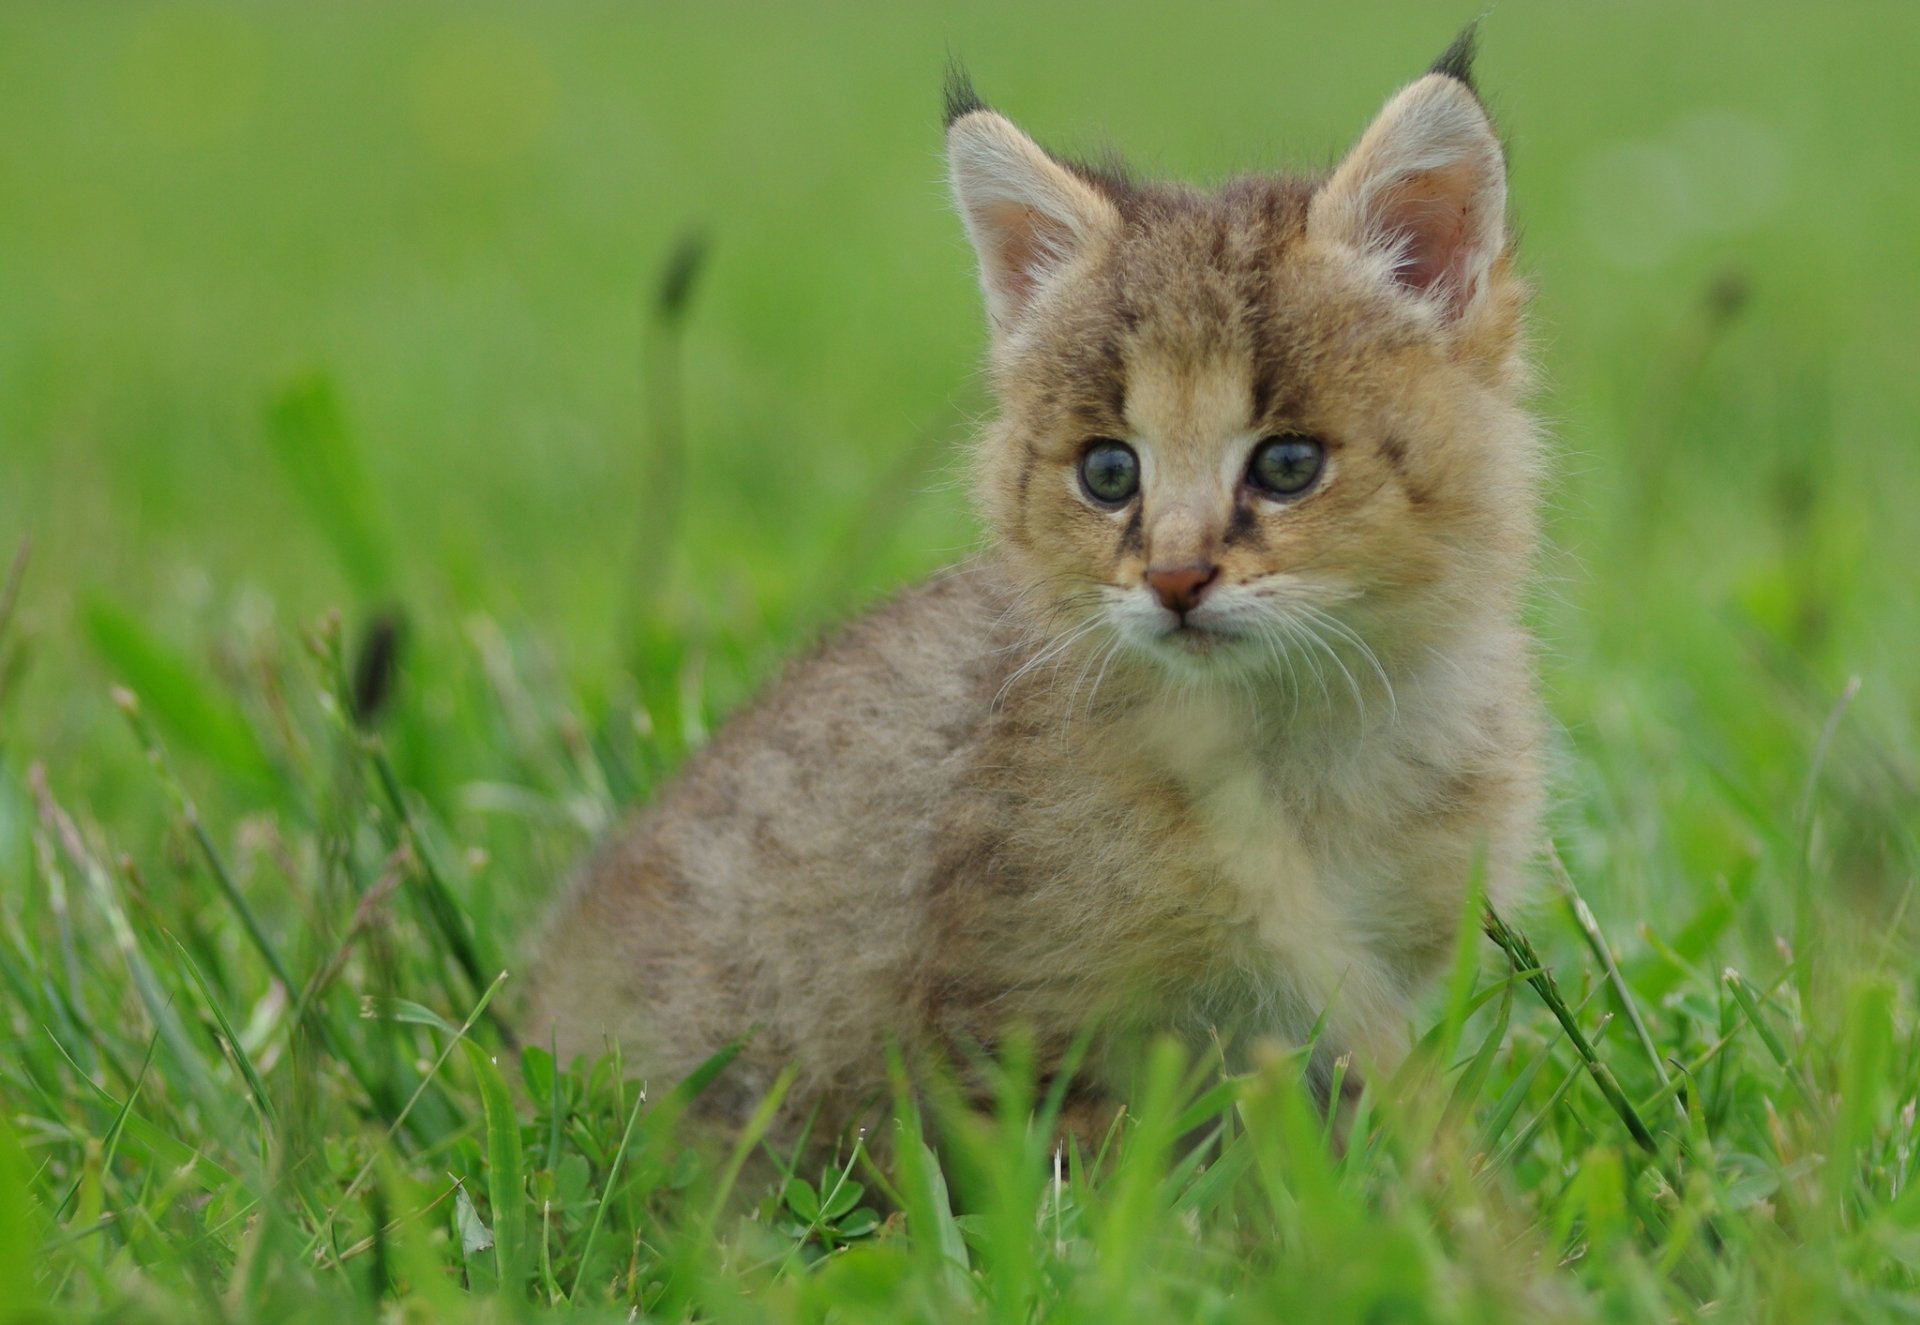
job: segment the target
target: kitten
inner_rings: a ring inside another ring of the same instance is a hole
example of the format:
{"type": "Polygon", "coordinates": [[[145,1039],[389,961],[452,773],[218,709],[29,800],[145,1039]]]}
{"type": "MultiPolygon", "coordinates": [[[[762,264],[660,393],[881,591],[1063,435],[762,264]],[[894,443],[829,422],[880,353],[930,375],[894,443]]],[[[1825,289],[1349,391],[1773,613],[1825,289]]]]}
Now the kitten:
{"type": "Polygon", "coordinates": [[[980,262],[999,415],[977,443],[977,493],[991,548],[843,629],[728,725],[632,827],[606,844],[557,911],[539,961],[528,1041],[594,1055],[612,1039],[658,1083],[680,1077],[736,1036],[753,1036],[701,1107],[737,1122],[788,1062],[801,1071],[781,1117],[831,1131],[885,1095],[887,1046],[958,1061],[1021,1027],[1050,1068],[1092,1027],[1096,1031],[1069,1098],[1095,1122],[1124,1084],[1131,1045],[1167,1031],[1240,1058],[1260,1040],[1300,1044],[1320,1025],[1312,1069],[1324,1092],[1337,1056],[1387,1070],[1405,1053],[1413,1005],[1449,955],[1477,871],[1496,903],[1517,892],[1535,839],[1543,740],[1527,637],[1517,619],[1535,539],[1538,444],[1523,396],[1522,287],[1510,268],[1503,150],[1470,79],[1471,34],[1392,100],[1330,175],[1243,178],[1213,192],[1136,181],[1049,154],[952,79],[946,140],[953,192],[980,262]]]}

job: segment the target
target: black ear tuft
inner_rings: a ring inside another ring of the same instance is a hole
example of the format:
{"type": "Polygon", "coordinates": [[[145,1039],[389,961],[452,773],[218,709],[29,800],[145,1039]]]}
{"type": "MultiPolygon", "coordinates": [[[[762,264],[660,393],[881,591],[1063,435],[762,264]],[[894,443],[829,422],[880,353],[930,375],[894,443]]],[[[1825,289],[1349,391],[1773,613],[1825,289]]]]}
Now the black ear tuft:
{"type": "Polygon", "coordinates": [[[1469,22],[1430,68],[1429,73],[1452,77],[1478,96],[1478,89],[1474,79],[1472,67],[1477,51],[1479,17],[1469,22]]]}
{"type": "Polygon", "coordinates": [[[972,112],[989,109],[975,91],[968,73],[958,59],[949,57],[944,83],[944,125],[949,128],[957,120],[972,112]]]}

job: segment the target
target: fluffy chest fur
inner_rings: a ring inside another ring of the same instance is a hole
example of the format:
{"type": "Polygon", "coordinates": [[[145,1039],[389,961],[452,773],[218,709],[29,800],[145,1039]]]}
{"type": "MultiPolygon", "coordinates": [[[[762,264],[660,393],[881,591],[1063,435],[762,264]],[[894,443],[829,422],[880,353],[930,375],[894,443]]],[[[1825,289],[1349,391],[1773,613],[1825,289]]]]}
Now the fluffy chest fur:
{"type": "MultiPolygon", "coordinates": [[[[1408,675],[1395,696],[1364,689],[1343,707],[1301,706],[1277,676],[1265,691],[1122,698],[1048,725],[1010,716],[981,752],[975,773],[1003,818],[993,880],[982,890],[933,890],[943,906],[943,949],[1006,953],[1011,964],[1027,963],[1026,996],[1063,1006],[1120,1005],[1135,1019],[1245,1038],[1299,1039],[1324,1014],[1344,1042],[1390,1060],[1411,1000],[1449,947],[1477,861],[1493,861],[1499,889],[1508,887],[1531,805],[1516,779],[1486,777],[1487,770],[1522,767],[1532,759],[1530,725],[1504,726],[1496,689],[1513,678],[1489,656],[1472,668],[1481,685],[1439,685],[1434,675],[1408,675]]],[[[1030,703],[1058,705],[1043,681],[1030,703]]],[[[962,868],[979,867],[980,856],[961,850],[962,868]]]]}
{"type": "Polygon", "coordinates": [[[1229,924],[1246,926],[1259,943],[1291,957],[1289,936],[1314,935],[1333,939],[1338,919],[1332,861],[1311,846],[1327,836],[1308,821],[1313,803],[1325,803],[1312,771],[1286,765],[1286,746],[1224,699],[1212,698],[1146,711],[1114,733],[1121,748],[1133,747],[1143,780],[1164,780],[1177,787],[1190,808],[1183,846],[1195,875],[1213,882],[1209,889],[1229,924]]]}

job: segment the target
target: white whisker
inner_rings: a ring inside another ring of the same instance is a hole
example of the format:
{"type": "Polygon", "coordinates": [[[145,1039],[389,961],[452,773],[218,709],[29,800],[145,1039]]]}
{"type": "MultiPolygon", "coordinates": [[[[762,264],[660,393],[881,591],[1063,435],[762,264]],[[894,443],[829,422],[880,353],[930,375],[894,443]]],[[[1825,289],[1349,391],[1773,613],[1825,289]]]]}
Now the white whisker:
{"type": "Polygon", "coordinates": [[[1311,618],[1301,618],[1298,622],[1306,638],[1329,658],[1347,682],[1356,710],[1364,729],[1367,713],[1364,696],[1358,682],[1332,645],[1323,637],[1311,618]]]}
{"type": "Polygon", "coordinates": [[[1096,617],[1083,623],[1071,632],[1059,637],[1032,656],[1009,676],[996,694],[992,707],[998,707],[1012,687],[1025,675],[1055,658],[1077,641],[1101,625],[1100,619],[1096,617]]]}
{"type": "Polygon", "coordinates": [[[1096,675],[1086,703],[1088,713],[1091,714],[1094,702],[1103,681],[1114,658],[1125,644],[1124,639],[1116,632],[1105,653],[1098,672],[1096,675]]]}
{"type": "Polygon", "coordinates": [[[1309,604],[1301,604],[1302,610],[1334,632],[1337,636],[1353,646],[1377,676],[1388,698],[1391,717],[1397,720],[1398,714],[1397,698],[1390,678],[1373,649],[1350,627],[1330,613],[1309,604]]]}

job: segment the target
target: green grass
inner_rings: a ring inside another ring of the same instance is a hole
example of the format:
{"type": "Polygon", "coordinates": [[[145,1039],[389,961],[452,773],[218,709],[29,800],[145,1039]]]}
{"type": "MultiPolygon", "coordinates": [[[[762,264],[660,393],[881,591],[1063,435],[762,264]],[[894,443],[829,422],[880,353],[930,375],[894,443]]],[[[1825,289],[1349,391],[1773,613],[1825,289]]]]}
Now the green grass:
{"type": "Polygon", "coordinates": [[[972,544],[956,468],[980,395],[980,320],[965,245],[938,187],[937,78],[949,47],[967,55],[982,91],[1046,140],[1121,144],[1146,168],[1211,178],[1272,159],[1324,161],[1465,17],[1411,4],[1242,8],[854,8],[7,6],[0,19],[0,753],[0,1318],[502,1318],[561,1306],[670,1320],[1910,1320],[1920,1315],[1916,876],[1920,873],[1920,603],[1913,562],[1920,493],[1920,177],[1911,170],[1920,12],[1910,7],[1569,7],[1516,1],[1488,20],[1482,75],[1508,132],[1559,471],[1537,620],[1562,753],[1553,830],[1563,864],[1494,945],[1472,929],[1405,1081],[1369,1091],[1345,1149],[1330,1145],[1287,1057],[1240,1078],[1163,1057],[1103,1152],[1051,1162],[1046,1109],[1010,1063],[998,1118],[904,1116],[821,1171],[679,1127],[689,1087],[506,1053],[523,940],[568,864],[818,629],[972,544]],[[659,282],[676,261],[691,278],[676,317],[663,316],[659,282]]]}

